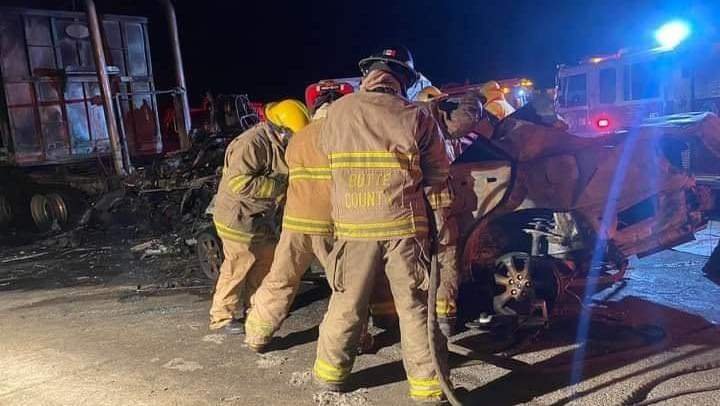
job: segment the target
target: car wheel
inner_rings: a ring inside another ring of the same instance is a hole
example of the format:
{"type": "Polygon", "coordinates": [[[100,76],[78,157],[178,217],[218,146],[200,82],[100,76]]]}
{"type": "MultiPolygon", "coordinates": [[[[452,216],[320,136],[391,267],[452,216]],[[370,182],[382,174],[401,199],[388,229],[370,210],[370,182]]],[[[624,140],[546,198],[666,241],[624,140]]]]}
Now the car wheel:
{"type": "Polygon", "coordinates": [[[210,280],[215,281],[217,280],[220,272],[220,268],[224,259],[222,247],[222,242],[213,229],[208,229],[199,233],[196,238],[197,242],[196,251],[199,263],[202,271],[210,280]]]}
{"type": "Polygon", "coordinates": [[[496,261],[493,276],[495,287],[493,299],[493,309],[496,314],[503,316],[523,316],[530,315],[535,310],[538,303],[542,302],[546,311],[550,311],[559,296],[559,276],[554,261],[548,261],[541,258],[535,258],[524,252],[509,252],[499,257],[496,261]]]}

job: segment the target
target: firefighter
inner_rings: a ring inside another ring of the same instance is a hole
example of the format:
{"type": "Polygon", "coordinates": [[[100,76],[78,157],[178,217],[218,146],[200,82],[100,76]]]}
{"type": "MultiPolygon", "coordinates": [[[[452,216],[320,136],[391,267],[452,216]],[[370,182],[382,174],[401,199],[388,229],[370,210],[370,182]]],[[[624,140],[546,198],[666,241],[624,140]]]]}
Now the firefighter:
{"type": "Polygon", "coordinates": [[[285,317],[296,294],[302,276],[313,260],[317,259],[322,267],[326,268],[326,260],[333,243],[333,232],[330,214],[330,169],[327,157],[319,152],[316,147],[319,130],[331,102],[353,91],[352,86],[345,83],[325,83],[321,82],[308,90],[306,99],[314,112],[313,121],[289,141],[285,157],[289,170],[289,181],[281,233],[272,267],[252,300],[252,306],[246,320],[246,344],[254,351],[261,352],[269,342],[285,317]]]}
{"type": "Polygon", "coordinates": [[[223,173],[216,198],[214,217],[215,228],[223,243],[224,259],[217,282],[210,311],[210,329],[214,330],[223,328],[227,334],[240,334],[244,332],[243,324],[238,320],[243,318],[245,306],[270,268],[273,258],[278,216],[285,193],[288,171],[284,156],[288,137],[303,128],[309,121],[307,109],[297,100],[289,99],[267,105],[265,111],[267,122],[261,122],[234,139],[226,149],[223,173]]]}
{"type": "MultiPolygon", "coordinates": [[[[462,278],[459,272],[459,261],[457,247],[459,236],[459,226],[457,217],[453,216],[452,204],[454,195],[448,178],[447,184],[428,188],[426,194],[434,214],[436,234],[436,252],[439,270],[440,282],[437,293],[436,310],[440,330],[448,337],[455,333],[457,317],[457,301],[458,291],[462,278]]],[[[437,121],[445,142],[449,162],[454,161],[461,152],[462,148],[461,140],[469,134],[479,122],[482,116],[482,103],[476,95],[469,93],[463,95],[452,102],[446,100],[448,96],[433,85],[422,90],[417,97],[418,102],[428,108],[437,121]]]]}
{"type": "Polygon", "coordinates": [[[506,99],[499,83],[495,81],[489,81],[482,86],[480,91],[485,99],[484,108],[485,110],[500,120],[515,112],[515,110],[506,99]]]}
{"type": "Polygon", "coordinates": [[[400,47],[385,49],[359,62],[363,77],[360,91],[342,98],[331,106],[321,132],[320,149],[329,156],[331,172],[331,193],[332,215],[337,239],[329,256],[327,274],[332,290],[328,310],[321,324],[316,359],[313,369],[315,381],[329,391],[343,391],[353,364],[363,322],[367,318],[369,297],[378,274],[384,272],[388,279],[399,318],[404,365],[407,373],[410,398],[423,402],[441,401],[443,395],[432,361],[427,332],[427,291],[429,284],[428,210],[423,193],[423,186],[441,185],[446,181],[449,166],[435,120],[426,111],[406,99],[406,91],[418,78],[411,55],[407,49],[400,47]]]}

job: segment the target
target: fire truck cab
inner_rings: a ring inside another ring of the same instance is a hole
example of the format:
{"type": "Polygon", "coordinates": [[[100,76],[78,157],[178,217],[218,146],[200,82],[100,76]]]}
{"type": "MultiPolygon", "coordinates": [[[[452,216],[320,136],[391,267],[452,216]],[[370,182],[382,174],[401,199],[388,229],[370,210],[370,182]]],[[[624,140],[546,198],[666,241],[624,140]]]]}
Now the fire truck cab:
{"type": "Polygon", "coordinates": [[[558,113],[567,121],[571,133],[581,136],[591,137],[620,131],[640,124],[648,119],[671,114],[702,111],[718,113],[720,106],[720,44],[702,45],[696,44],[692,47],[671,49],[659,48],[638,52],[619,51],[615,54],[591,57],[574,66],[559,65],[556,83],[556,101],[558,113]]]}

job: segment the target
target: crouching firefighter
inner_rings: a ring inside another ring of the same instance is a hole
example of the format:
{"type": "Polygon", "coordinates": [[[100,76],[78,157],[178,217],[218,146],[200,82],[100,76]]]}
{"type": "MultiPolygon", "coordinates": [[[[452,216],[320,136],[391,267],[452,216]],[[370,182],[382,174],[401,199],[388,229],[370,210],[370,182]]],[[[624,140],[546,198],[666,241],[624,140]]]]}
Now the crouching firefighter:
{"type": "Polygon", "coordinates": [[[271,340],[273,334],[287,315],[299,287],[301,278],[313,260],[317,259],[323,268],[327,267],[327,257],[333,246],[333,227],[330,215],[330,167],[327,157],[317,150],[317,141],[322,123],[331,102],[353,91],[352,87],[345,83],[321,82],[308,90],[306,99],[314,112],[313,122],[292,137],[287,148],[286,159],[289,170],[289,182],[280,237],[271,269],[252,299],[252,304],[245,323],[246,334],[245,341],[249,348],[260,353],[271,340]]]}
{"type": "Polygon", "coordinates": [[[343,391],[352,368],[363,323],[367,318],[369,300],[375,280],[382,271],[388,279],[399,320],[404,366],[408,377],[410,398],[420,402],[436,402],[442,400],[443,394],[433,363],[427,331],[427,292],[429,281],[428,219],[423,187],[443,184],[447,178],[448,162],[435,120],[426,111],[405,99],[406,91],[418,78],[409,50],[400,47],[385,49],[359,62],[363,77],[360,91],[337,100],[330,108],[319,138],[320,149],[328,155],[331,169],[331,191],[332,216],[337,240],[329,257],[327,271],[332,290],[328,310],[321,324],[316,359],[313,369],[315,380],[328,390],[343,391]]]}
{"type": "MultiPolygon", "coordinates": [[[[455,333],[457,321],[457,303],[459,286],[466,277],[460,274],[458,251],[457,247],[459,238],[459,222],[453,211],[454,195],[449,177],[444,184],[426,188],[425,192],[433,213],[435,224],[435,247],[440,279],[436,302],[436,312],[440,329],[448,337],[455,333]]],[[[479,96],[472,93],[466,93],[449,101],[447,95],[433,85],[422,90],[417,97],[418,104],[427,109],[436,120],[443,136],[448,161],[452,162],[460,155],[463,146],[461,142],[478,124],[482,116],[482,104],[479,96]]]]}
{"type": "Polygon", "coordinates": [[[244,312],[252,296],[269,270],[273,259],[276,238],[278,217],[285,194],[288,174],[288,169],[284,156],[289,136],[303,128],[309,122],[309,115],[304,105],[299,101],[290,99],[267,105],[265,112],[268,121],[257,124],[234,139],[226,149],[223,172],[216,198],[214,214],[214,222],[216,230],[223,243],[224,259],[217,282],[210,311],[210,329],[224,329],[227,334],[243,334],[243,325],[239,320],[244,318],[244,312]]]}

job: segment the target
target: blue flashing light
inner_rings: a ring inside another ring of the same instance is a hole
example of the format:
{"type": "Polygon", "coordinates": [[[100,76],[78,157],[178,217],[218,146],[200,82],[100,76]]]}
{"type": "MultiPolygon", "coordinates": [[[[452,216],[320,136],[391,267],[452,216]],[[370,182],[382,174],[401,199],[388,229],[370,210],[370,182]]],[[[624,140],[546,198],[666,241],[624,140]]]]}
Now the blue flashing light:
{"type": "Polygon", "coordinates": [[[518,95],[520,96],[524,96],[525,94],[525,90],[523,89],[519,89],[518,91],[518,95]]]}
{"type": "Polygon", "coordinates": [[[691,28],[688,23],[680,20],[675,20],[662,25],[655,33],[655,39],[657,40],[661,47],[670,49],[674,48],[690,36],[691,32],[691,28]]]}

